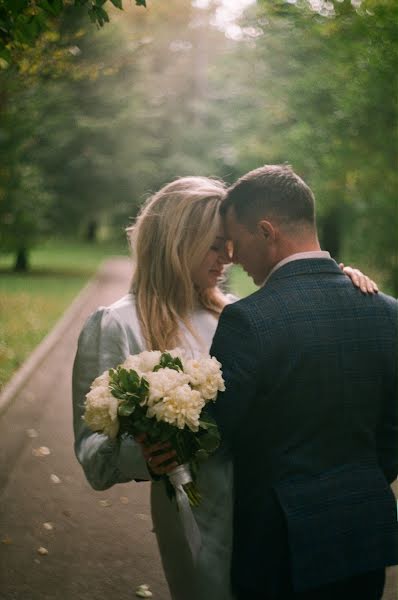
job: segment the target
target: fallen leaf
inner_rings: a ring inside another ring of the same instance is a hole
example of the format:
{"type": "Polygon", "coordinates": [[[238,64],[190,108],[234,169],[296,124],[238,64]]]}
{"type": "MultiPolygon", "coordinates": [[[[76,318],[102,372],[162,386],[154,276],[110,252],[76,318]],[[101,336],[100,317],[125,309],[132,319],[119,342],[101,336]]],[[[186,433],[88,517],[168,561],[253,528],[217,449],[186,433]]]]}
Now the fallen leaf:
{"type": "Polygon", "coordinates": [[[26,433],[29,438],[34,438],[38,437],[38,432],[34,429],[28,429],[27,428],[26,433]]]}
{"type": "Polygon", "coordinates": [[[33,455],[39,457],[47,456],[51,453],[48,447],[42,446],[43,447],[35,448],[31,451],[33,455]]]}
{"type": "Polygon", "coordinates": [[[113,504],[112,503],[110,500],[106,499],[102,500],[99,500],[98,502],[100,506],[105,507],[109,507],[113,504]]]}
{"type": "Polygon", "coordinates": [[[128,504],[129,502],[129,501],[128,497],[122,496],[120,498],[120,502],[123,504],[128,504]]]}
{"type": "Polygon", "coordinates": [[[37,550],[37,553],[43,556],[48,555],[48,551],[47,549],[43,547],[39,547],[37,550]]]}
{"type": "Polygon", "coordinates": [[[11,545],[13,543],[12,539],[8,536],[5,537],[1,540],[2,544],[9,545],[11,545]]]}
{"type": "Polygon", "coordinates": [[[146,584],[142,584],[137,588],[135,593],[136,595],[137,596],[143,598],[149,598],[153,596],[152,592],[150,590],[148,585],[146,584]]]}
{"type": "Polygon", "coordinates": [[[145,521],[151,520],[150,519],[149,515],[144,514],[140,513],[137,513],[135,516],[139,519],[145,521]]]}
{"type": "Polygon", "coordinates": [[[61,483],[61,479],[56,475],[55,474],[51,474],[50,477],[51,481],[56,484],[57,484],[61,483]]]}
{"type": "Polygon", "coordinates": [[[47,530],[49,531],[54,529],[54,527],[52,523],[50,522],[45,522],[44,524],[43,522],[43,527],[47,530]]]}

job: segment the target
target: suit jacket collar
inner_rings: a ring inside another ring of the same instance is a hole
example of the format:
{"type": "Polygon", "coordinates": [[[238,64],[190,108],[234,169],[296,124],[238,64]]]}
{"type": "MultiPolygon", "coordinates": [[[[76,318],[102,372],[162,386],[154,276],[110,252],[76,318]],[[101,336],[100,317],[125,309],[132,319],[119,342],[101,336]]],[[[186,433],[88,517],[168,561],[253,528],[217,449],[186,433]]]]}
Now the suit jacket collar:
{"type": "Polygon", "coordinates": [[[333,258],[315,258],[313,259],[304,259],[291,261],[277,269],[274,273],[271,274],[264,287],[265,289],[271,282],[274,283],[280,279],[284,279],[286,278],[312,274],[317,275],[324,273],[339,275],[344,275],[343,273],[333,258]]]}

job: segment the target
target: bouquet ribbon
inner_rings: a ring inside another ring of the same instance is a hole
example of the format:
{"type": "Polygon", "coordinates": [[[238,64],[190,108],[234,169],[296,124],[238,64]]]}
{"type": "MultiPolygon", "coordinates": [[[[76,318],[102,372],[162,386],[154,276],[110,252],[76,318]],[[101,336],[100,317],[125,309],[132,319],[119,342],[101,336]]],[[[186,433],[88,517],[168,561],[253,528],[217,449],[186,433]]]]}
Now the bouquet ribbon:
{"type": "Polygon", "coordinates": [[[183,464],[178,466],[169,473],[168,476],[175,490],[177,503],[179,508],[180,516],[182,524],[193,559],[197,559],[201,544],[201,538],[199,530],[190,505],[188,497],[184,489],[184,485],[192,482],[192,479],[189,466],[188,464],[183,464]]]}

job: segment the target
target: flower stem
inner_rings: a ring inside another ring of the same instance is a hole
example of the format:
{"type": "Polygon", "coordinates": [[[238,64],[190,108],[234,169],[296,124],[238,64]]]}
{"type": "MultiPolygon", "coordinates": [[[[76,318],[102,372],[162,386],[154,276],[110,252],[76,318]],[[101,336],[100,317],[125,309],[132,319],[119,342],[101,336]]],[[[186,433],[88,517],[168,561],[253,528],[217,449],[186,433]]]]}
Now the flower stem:
{"type": "Polygon", "coordinates": [[[183,485],[184,489],[187,494],[189,501],[190,505],[194,507],[200,506],[199,505],[201,500],[201,496],[196,486],[193,482],[191,482],[183,485]]]}

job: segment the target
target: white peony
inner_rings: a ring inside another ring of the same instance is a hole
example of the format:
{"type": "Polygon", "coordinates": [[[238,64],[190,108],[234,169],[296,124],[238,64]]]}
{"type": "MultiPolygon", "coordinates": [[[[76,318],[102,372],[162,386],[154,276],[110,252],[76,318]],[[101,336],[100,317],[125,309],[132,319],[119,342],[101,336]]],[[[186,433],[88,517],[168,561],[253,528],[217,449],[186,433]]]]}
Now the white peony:
{"type": "Polygon", "coordinates": [[[149,384],[149,392],[148,405],[151,406],[166,396],[171,394],[172,391],[179,386],[182,386],[189,383],[189,376],[182,372],[167,368],[163,368],[158,371],[146,373],[145,377],[149,384]]]}
{"type": "Polygon", "coordinates": [[[165,350],[165,352],[169,354],[174,358],[180,358],[182,362],[183,362],[186,352],[183,348],[179,347],[177,347],[171,350],[165,350]]]}
{"type": "Polygon", "coordinates": [[[143,373],[152,372],[155,366],[159,363],[161,356],[161,351],[144,351],[140,353],[140,368],[143,373]]]}
{"type": "Polygon", "coordinates": [[[129,370],[135,370],[141,375],[145,373],[153,371],[154,367],[159,363],[161,355],[161,351],[144,351],[137,355],[129,355],[121,365],[124,369],[129,370]]]}
{"type": "Polygon", "coordinates": [[[202,357],[199,359],[192,359],[184,361],[184,370],[189,377],[191,385],[197,390],[206,401],[213,400],[216,398],[218,391],[225,391],[225,387],[221,369],[221,363],[214,357],[208,358],[202,357]]]}
{"type": "Polygon", "coordinates": [[[91,386],[91,390],[92,389],[96,387],[107,387],[109,384],[109,372],[110,371],[106,370],[92,382],[91,386]]]}
{"type": "Polygon", "coordinates": [[[111,438],[115,438],[119,430],[118,411],[118,401],[111,393],[107,385],[103,386],[97,385],[93,386],[90,392],[86,395],[84,420],[88,427],[94,431],[100,431],[107,435],[111,438]]]}
{"type": "Polygon", "coordinates": [[[160,401],[148,406],[147,417],[154,417],[159,421],[165,422],[175,426],[181,430],[186,426],[195,433],[199,428],[199,420],[201,412],[205,404],[205,402],[198,391],[194,390],[186,383],[175,388],[160,401]]]}
{"type": "Polygon", "coordinates": [[[140,368],[140,360],[139,355],[129,355],[121,365],[120,365],[123,369],[128,370],[133,370],[137,372],[142,376],[142,372],[140,368]]]}

